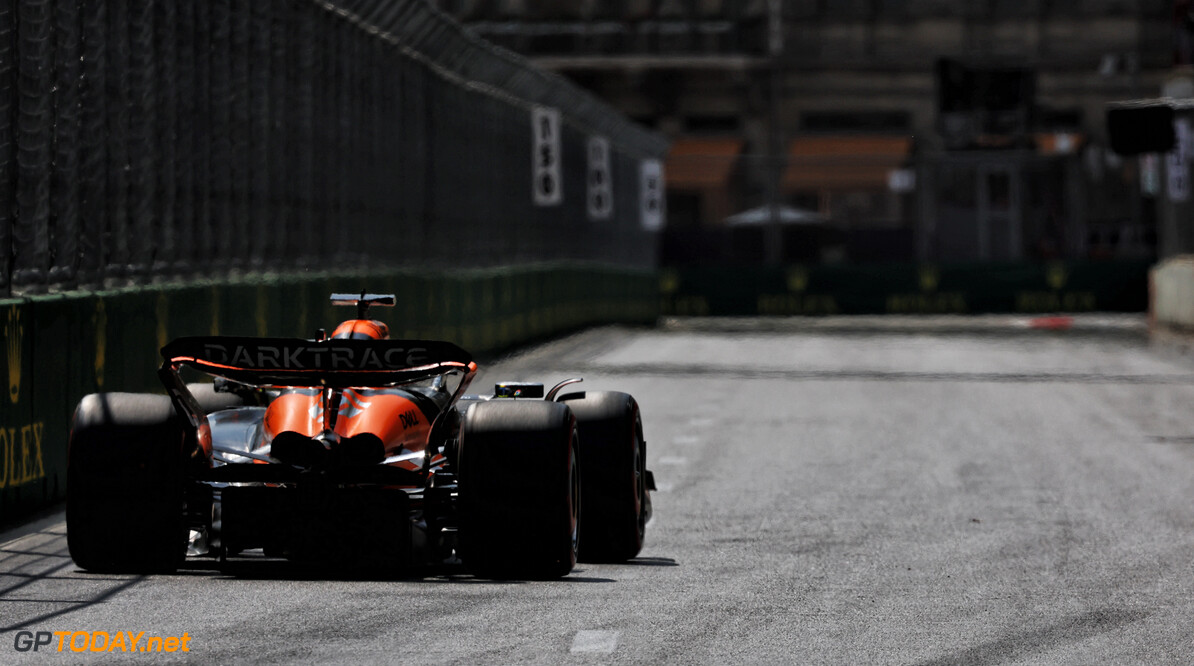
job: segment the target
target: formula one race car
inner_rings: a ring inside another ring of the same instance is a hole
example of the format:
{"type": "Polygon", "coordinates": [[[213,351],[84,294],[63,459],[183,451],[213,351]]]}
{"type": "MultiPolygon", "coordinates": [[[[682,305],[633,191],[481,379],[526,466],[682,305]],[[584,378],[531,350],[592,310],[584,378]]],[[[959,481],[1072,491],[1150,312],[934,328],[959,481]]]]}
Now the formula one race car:
{"type": "Polygon", "coordinates": [[[624,561],[639,554],[651,511],[652,474],[646,470],[646,450],[638,404],[629,394],[614,392],[560,392],[570,379],[545,392],[542,384],[502,383],[491,396],[464,395],[478,368],[468,353],[448,342],[389,339],[386,324],[367,318],[370,305],[394,305],[393,295],[361,294],[332,296],[334,303],[357,306],[357,317],[314,339],[195,337],[177,339],[164,347],[160,376],[169,395],[106,393],[86,395],[75,410],[69,448],[67,520],[69,552],[79,566],[90,571],[142,573],[175,570],[187,554],[219,558],[280,557],[398,575],[458,562],[479,576],[550,578],[569,574],[576,561],[624,561]],[[211,383],[185,384],[181,372],[186,367],[214,377],[211,383]]]}

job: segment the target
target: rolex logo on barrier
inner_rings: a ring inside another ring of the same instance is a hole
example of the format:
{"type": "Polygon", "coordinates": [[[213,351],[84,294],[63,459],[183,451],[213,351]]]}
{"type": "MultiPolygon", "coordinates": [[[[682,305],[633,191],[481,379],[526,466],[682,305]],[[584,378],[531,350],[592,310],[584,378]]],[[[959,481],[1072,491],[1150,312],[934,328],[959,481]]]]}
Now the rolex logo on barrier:
{"type": "Polygon", "coordinates": [[[1047,267],[1046,278],[1048,284],[1054,291],[1062,289],[1065,285],[1068,278],[1066,267],[1062,262],[1053,262],[1047,267]]]}
{"type": "Polygon", "coordinates": [[[5,335],[7,350],[8,376],[9,382],[9,396],[12,403],[17,404],[19,397],[21,378],[23,331],[20,319],[21,311],[14,305],[9,311],[5,331],[5,335]]]}
{"type": "Polygon", "coordinates": [[[919,271],[919,281],[921,292],[931,292],[936,290],[939,282],[939,274],[937,269],[932,266],[922,266],[919,271]]]}
{"type": "Polygon", "coordinates": [[[809,275],[807,269],[797,267],[788,271],[786,278],[786,285],[790,292],[802,292],[808,287],[809,275]]]}
{"type": "Polygon", "coordinates": [[[671,295],[678,291],[680,284],[680,278],[676,271],[663,271],[660,275],[660,279],[659,288],[661,293],[665,295],[671,295]]]}
{"type": "MultiPolygon", "coordinates": [[[[0,425],[0,489],[23,485],[45,477],[42,449],[44,434],[44,422],[36,422],[21,426],[7,424],[0,425]]],[[[9,387],[9,397],[14,405],[18,402],[20,391],[23,354],[23,328],[20,308],[16,306],[10,308],[5,325],[9,387]]]]}

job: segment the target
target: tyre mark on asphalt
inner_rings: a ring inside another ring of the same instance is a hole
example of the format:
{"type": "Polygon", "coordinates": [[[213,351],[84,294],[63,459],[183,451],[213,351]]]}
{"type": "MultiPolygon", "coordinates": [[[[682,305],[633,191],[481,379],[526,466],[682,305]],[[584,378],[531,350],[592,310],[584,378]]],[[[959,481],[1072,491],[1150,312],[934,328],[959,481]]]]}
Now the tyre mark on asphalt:
{"type": "Polygon", "coordinates": [[[1050,649],[1059,645],[1076,643],[1139,621],[1147,617],[1149,613],[1116,609],[1100,609],[1064,619],[1054,624],[1035,630],[1029,630],[985,643],[957,653],[921,663],[920,666],[943,666],[961,664],[980,666],[1006,663],[1031,658],[1037,658],[1050,649]]]}
{"type": "Polygon", "coordinates": [[[1194,444],[1194,437],[1181,435],[1172,436],[1166,435],[1148,435],[1144,438],[1150,442],[1166,444],[1194,444]]]}

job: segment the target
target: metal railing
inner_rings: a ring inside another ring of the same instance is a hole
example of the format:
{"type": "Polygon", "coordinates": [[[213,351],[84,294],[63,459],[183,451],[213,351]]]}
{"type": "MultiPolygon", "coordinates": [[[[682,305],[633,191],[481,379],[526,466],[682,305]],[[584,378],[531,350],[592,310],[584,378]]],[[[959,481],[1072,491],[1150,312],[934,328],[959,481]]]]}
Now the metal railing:
{"type": "Polygon", "coordinates": [[[654,265],[655,236],[640,225],[640,162],[662,157],[667,144],[562,78],[533,68],[521,59],[466,32],[423,0],[157,0],[14,0],[0,4],[0,293],[15,294],[256,272],[370,266],[475,266],[560,260],[583,260],[637,266],[654,265]],[[536,207],[532,199],[531,110],[538,105],[560,110],[562,204],[536,207]],[[614,205],[609,219],[591,220],[586,207],[586,145],[592,135],[609,139],[614,205]]]}

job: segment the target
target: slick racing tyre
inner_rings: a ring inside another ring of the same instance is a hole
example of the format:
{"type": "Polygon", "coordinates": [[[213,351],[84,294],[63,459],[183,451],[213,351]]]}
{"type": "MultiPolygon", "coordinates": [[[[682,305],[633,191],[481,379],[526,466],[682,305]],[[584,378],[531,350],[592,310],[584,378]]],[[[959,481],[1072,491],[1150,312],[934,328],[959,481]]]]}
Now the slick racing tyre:
{"type": "Polygon", "coordinates": [[[638,405],[631,395],[619,392],[576,392],[563,395],[558,400],[569,407],[576,416],[581,446],[582,500],[580,560],[588,562],[621,562],[635,557],[642,548],[649,511],[646,477],[646,451],[638,405]]]}
{"type": "Polygon", "coordinates": [[[461,560],[474,573],[483,577],[545,579],[566,576],[574,567],[578,551],[580,496],[579,450],[574,417],[566,406],[553,402],[496,400],[473,405],[464,416],[460,434],[459,513],[459,540],[461,560]]]}
{"type": "Polygon", "coordinates": [[[185,431],[168,397],[148,394],[108,393],[87,395],[78,405],[73,421],[68,453],[67,532],[69,552],[76,564],[86,570],[107,573],[145,573],[174,571],[185,555],[188,533],[184,520],[183,455],[185,431]]]}

